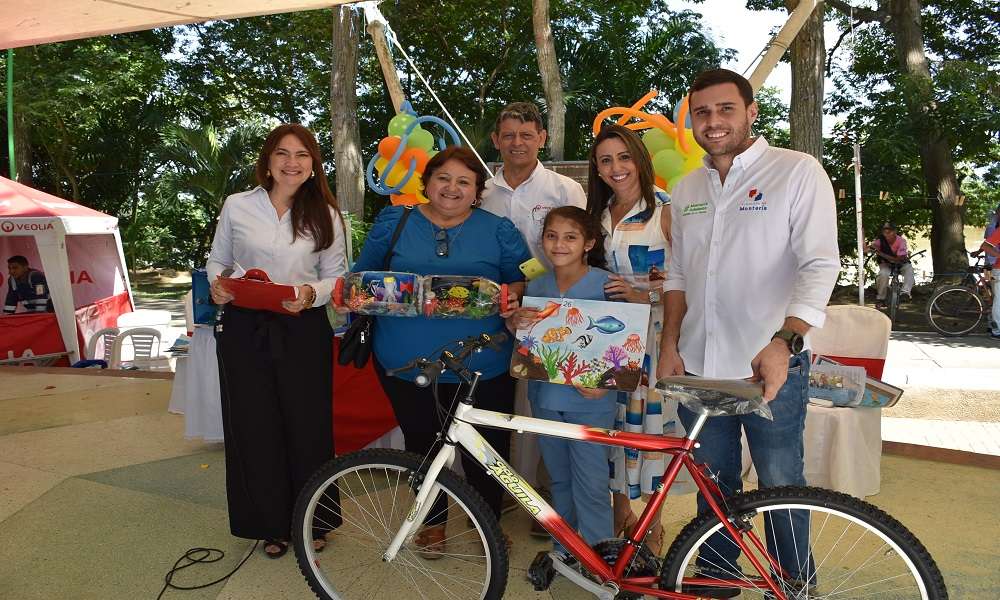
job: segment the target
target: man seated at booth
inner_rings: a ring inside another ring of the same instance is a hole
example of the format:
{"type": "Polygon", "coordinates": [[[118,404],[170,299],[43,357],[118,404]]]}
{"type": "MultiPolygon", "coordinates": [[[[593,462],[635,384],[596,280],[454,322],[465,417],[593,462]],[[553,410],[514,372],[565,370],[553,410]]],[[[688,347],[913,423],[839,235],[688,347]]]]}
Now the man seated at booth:
{"type": "Polygon", "coordinates": [[[20,255],[10,256],[7,262],[8,274],[8,289],[3,309],[3,314],[12,314],[16,312],[18,303],[23,303],[24,311],[33,313],[54,312],[45,275],[42,271],[30,267],[26,257],[20,255]]]}

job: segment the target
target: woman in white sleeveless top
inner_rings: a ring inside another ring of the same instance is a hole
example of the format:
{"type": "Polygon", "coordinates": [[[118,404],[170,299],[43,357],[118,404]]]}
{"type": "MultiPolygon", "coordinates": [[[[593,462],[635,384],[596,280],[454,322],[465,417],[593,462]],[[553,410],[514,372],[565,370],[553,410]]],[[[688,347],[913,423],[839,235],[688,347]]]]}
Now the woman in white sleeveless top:
{"type": "MultiPolygon", "coordinates": [[[[652,304],[643,368],[644,376],[636,392],[619,394],[619,405],[615,428],[638,433],[677,435],[681,428],[677,419],[675,402],[665,402],[653,388],[662,322],[661,288],[669,261],[670,243],[670,197],[653,185],[653,171],[649,156],[638,135],[624,127],[607,123],[596,138],[591,150],[588,202],[588,211],[600,217],[605,236],[608,269],[618,275],[606,288],[606,295],[613,300],[652,304]]],[[[611,488],[614,493],[615,535],[626,534],[637,519],[628,502],[656,489],[667,465],[663,453],[611,448],[611,488]]],[[[663,529],[658,519],[646,539],[647,545],[658,555],[662,547],[663,529]]]]}

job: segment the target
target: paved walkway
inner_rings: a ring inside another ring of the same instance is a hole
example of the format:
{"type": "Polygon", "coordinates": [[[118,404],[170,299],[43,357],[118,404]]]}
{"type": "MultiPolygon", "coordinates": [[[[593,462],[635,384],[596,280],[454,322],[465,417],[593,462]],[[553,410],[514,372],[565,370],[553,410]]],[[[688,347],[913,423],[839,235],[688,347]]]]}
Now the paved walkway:
{"type": "Polygon", "coordinates": [[[959,450],[1000,456],[1000,420],[993,418],[996,414],[995,406],[1000,405],[1000,342],[984,334],[958,338],[945,338],[934,333],[895,333],[891,336],[883,380],[906,390],[892,414],[905,415],[907,400],[951,403],[958,414],[949,419],[894,417],[884,416],[882,420],[882,440],[959,450]],[[983,420],[965,420],[964,416],[970,413],[983,420]]]}

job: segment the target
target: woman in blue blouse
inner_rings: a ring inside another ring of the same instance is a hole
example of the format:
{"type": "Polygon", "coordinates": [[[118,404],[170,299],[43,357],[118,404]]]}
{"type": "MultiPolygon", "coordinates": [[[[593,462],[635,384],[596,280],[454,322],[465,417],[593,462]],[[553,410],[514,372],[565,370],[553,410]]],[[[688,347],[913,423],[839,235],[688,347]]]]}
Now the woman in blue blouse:
{"type": "MultiPolygon", "coordinates": [[[[391,271],[441,275],[476,275],[501,283],[521,282],[524,277],[517,266],[532,257],[524,239],[511,221],[477,208],[488,174],[470,149],[453,145],[435,155],[426,165],[422,179],[429,203],[418,206],[405,223],[388,263],[391,271]]],[[[407,450],[423,455],[430,451],[440,429],[438,410],[446,410],[457,389],[458,380],[451,372],[441,376],[438,394],[442,404],[436,407],[431,390],[413,385],[414,372],[388,377],[385,370],[398,368],[417,357],[436,356],[444,345],[458,339],[504,329],[499,315],[484,319],[439,319],[381,316],[376,318],[373,346],[375,368],[401,428],[407,450]]],[[[513,411],[514,382],[507,372],[512,348],[508,341],[504,352],[484,351],[473,355],[470,367],[482,373],[477,392],[477,407],[509,413],[513,411]]],[[[392,205],[379,213],[353,270],[382,270],[393,232],[406,208],[392,205]]],[[[440,558],[445,550],[446,505],[443,496],[429,513],[430,517],[415,541],[426,559],[440,558]]],[[[462,456],[466,479],[480,492],[499,518],[503,491],[472,459],[462,456]]],[[[510,450],[510,432],[484,429],[483,435],[506,460],[510,450]]]]}

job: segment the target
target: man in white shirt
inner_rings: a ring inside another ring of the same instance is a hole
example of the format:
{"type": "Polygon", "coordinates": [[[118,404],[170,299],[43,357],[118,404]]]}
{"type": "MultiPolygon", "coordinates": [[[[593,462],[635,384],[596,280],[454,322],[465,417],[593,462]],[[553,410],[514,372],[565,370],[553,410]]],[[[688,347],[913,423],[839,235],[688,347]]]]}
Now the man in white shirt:
{"type": "MultiPolygon", "coordinates": [[[[819,161],[806,154],[769,146],[763,138],[749,135],[758,111],[750,84],[742,76],[722,68],[700,73],[688,93],[694,139],[708,152],[703,166],[679,182],[672,193],[672,253],[665,286],[665,321],[657,377],[688,374],[714,378],[752,378],[761,382],[775,420],[769,421],[755,414],[709,418],[701,432],[695,457],[716,472],[725,495],[741,491],[741,429],[745,430],[761,487],[806,484],[803,472],[803,432],[807,400],[809,360],[804,338],[810,328],[823,326],[826,306],[840,269],[833,188],[819,161]]],[[[795,556],[808,556],[808,515],[795,514],[792,526],[773,527],[781,557],[793,557],[784,568],[803,585],[815,585],[812,559],[795,561],[795,556]]],[[[730,539],[709,541],[717,556],[699,558],[699,567],[709,577],[721,559],[735,565],[740,551],[730,539]]],[[[680,418],[689,431],[697,416],[681,406],[680,418]]],[[[713,597],[732,597],[738,590],[716,590],[713,597]]],[[[708,509],[699,496],[699,512],[708,509]]]]}
{"type": "Polygon", "coordinates": [[[570,178],[545,168],[538,159],[539,152],[545,145],[547,137],[541,115],[533,103],[517,102],[508,105],[499,113],[491,139],[500,153],[503,165],[487,183],[482,196],[482,208],[499,216],[509,218],[523,234],[534,257],[548,267],[548,262],[541,249],[541,228],[546,214],[553,208],[570,205],[586,209],[586,195],[581,185],[570,178]]]}

